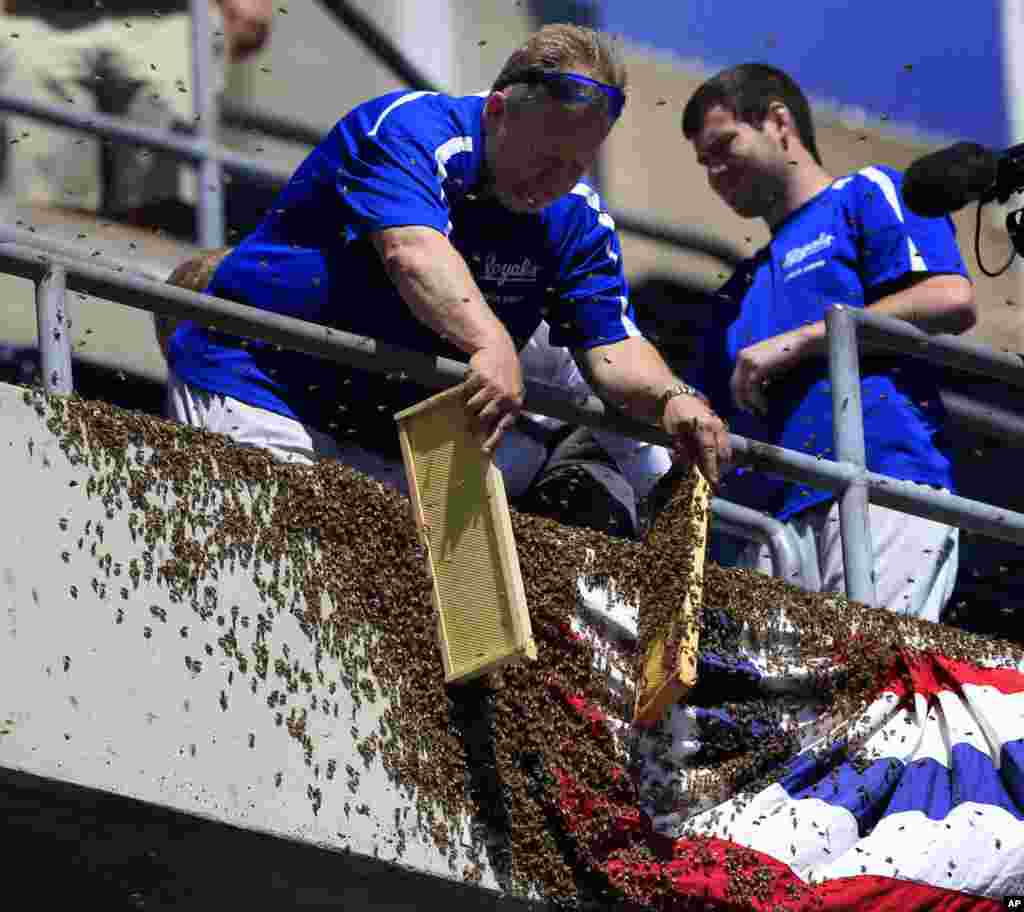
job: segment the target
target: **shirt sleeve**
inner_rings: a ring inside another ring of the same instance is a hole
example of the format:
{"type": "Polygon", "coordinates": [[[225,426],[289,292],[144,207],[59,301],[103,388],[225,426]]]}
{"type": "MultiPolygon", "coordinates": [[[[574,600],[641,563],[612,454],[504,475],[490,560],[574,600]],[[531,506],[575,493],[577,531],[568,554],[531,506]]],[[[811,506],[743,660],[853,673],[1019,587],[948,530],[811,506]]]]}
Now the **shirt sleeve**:
{"type": "Polygon", "coordinates": [[[856,179],[856,207],[859,237],[861,277],[866,291],[915,273],[923,277],[930,274],[956,274],[968,277],[967,269],[957,244],[954,225],[949,217],[923,218],[910,211],[903,202],[901,190],[902,179],[898,172],[877,167],[868,167],[859,172],[856,179]]]}
{"type": "Polygon", "coordinates": [[[450,232],[450,211],[433,151],[449,138],[437,125],[433,110],[418,97],[402,104],[403,95],[381,112],[372,124],[358,120],[340,130],[340,152],[334,182],[340,205],[346,238],[351,242],[379,230],[403,226],[424,226],[433,228],[446,235],[450,232]]]}
{"type": "Polygon", "coordinates": [[[551,327],[550,337],[552,345],[584,350],[642,335],[635,323],[635,314],[628,295],[628,287],[623,268],[621,247],[612,218],[602,207],[598,194],[585,185],[576,185],[567,204],[571,210],[554,242],[558,253],[556,293],[556,311],[549,320],[551,327]]]}

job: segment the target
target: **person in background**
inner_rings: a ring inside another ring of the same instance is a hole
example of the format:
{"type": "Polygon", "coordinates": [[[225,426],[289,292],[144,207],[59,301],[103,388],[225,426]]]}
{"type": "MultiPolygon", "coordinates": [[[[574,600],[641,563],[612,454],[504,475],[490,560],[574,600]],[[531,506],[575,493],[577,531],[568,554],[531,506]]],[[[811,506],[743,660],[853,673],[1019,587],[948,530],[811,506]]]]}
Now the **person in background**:
{"type": "MultiPolygon", "coordinates": [[[[93,111],[126,118],[150,128],[170,129],[193,124],[192,29],[187,0],[0,0],[0,90],[46,104],[73,104],[78,111],[93,111]]],[[[6,136],[3,187],[9,202],[88,211],[131,224],[143,224],[148,206],[180,198],[182,170],[178,160],[157,151],[121,142],[103,142],[95,137],[16,114],[4,118],[6,136]]],[[[223,91],[226,62],[242,62],[267,44],[273,17],[273,0],[211,0],[215,91],[223,91]]]]}
{"type": "MultiPolygon", "coordinates": [[[[519,509],[553,518],[565,524],[592,528],[617,537],[637,538],[644,533],[649,493],[674,464],[669,449],[609,431],[573,426],[554,418],[523,412],[495,453],[495,460],[504,473],[507,489],[511,478],[519,509]]],[[[520,353],[523,377],[561,388],[581,399],[594,394],[568,349],[551,345],[549,325],[543,321],[520,353]]]]}
{"type": "MultiPolygon", "coordinates": [[[[930,333],[960,333],[975,322],[973,290],[949,218],[921,219],[902,205],[900,172],[877,164],[836,180],[824,167],[818,152],[809,104],[799,86],[783,71],[762,64],[743,64],[720,72],[697,89],[683,111],[682,129],[716,194],[739,216],[764,219],[772,234],[769,244],[740,265],[718,293],[711,325],[702,338],[704,359],[692,378],[739,435],[827,458],[832,457],[832,406],[827,366],[824,315],[835,303],[905,320],[930,333]]],[[[862,391],[868,470],[943,489],[954,488],[948,447],[942,436],[944,417],[934,369],[913,359],[862,350],[862,391]]],[[[958,561],[958,529],[873,505],[869,510],[878,603],[890,610],[938,621],[954,586],[958,561]]],[[[833,494],[740,471],[731,474],[722,496],[777,516],[794,529],[801,544],[806,589],[843,592],[845,587],[837,505],[833,494]]],[[[770,573],[767,547],[748,547],[744,562],[770,573]]]]}
{"type": "MultiPolygon", "coordinates": [[[[412,350],[467,361],[466,406],[485,452],[493,453],[522,410],[524,394],[519,351],[546,319],[552,346],[568,348],[594,392],[634,418],[662,427],[687,459],[697,461],[713,484],[731,456],[725,426],[693,389],[678,379],[635,325],[615,225],[584,177],[625,105],[626,71],[615,46],[597,31],[572,25],[550,25],[540,30],[511,55],[488,93],[457,98],[433,92],[399,91],[364,103],[342,118],[295,172],[258,228],[218,263],[206,292],[251,306],[370,337],[412,350]]],[[[175,418],[298,458],[330,454],[392,485],[403,477],[394,413],[430,394],[399,372],[385,377],[183,322],[175,329],[167,347],[170,372],[167,411],[175,418]]]]}

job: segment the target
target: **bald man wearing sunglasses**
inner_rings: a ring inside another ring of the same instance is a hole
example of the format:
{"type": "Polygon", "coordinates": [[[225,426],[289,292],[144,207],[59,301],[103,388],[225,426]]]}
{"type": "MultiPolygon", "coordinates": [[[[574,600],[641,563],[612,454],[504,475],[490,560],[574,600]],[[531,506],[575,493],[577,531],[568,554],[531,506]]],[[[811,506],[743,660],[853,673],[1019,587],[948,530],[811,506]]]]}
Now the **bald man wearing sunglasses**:
{"type": "MultiPolygon", "coordinates": [[[[467,361],[466,406],[480,432],[481,445],[502,466],[516,463],[513,427],[524,405],[519,352],[545,318],[551,326],[551,345],[569,348],[597,393],[635,418],[664,427],[687,457],[697,459],[712,483],[730,457],[725,427],[693,389],[680,381],[635,327],[614,224],[595,192],[582,180],[625,105],[625,69],[611,43],[597,31],[570,25],[546,26],[512,54],[489,93],[459,98],[428,92],[397,92],[363,104],[344,117],[300,166],[258,228],[219,264],[207,288],[209,293],[426,353],[467,361]]],[[[353,369],[183,323],[167,346],[171,375],[167,405],[172,416],[300,460],[331,454],[391,483],[402,474],[393,413],[429,394],[411,381],[353,369]]]]}

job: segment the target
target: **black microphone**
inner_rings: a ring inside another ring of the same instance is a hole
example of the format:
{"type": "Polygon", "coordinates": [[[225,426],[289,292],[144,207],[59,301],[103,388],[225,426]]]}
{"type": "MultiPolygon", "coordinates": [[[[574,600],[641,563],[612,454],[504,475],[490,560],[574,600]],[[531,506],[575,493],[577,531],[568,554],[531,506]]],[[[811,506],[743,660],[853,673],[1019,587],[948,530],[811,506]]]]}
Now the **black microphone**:
{"type": "Polygon", "coordinates": [[[907,169],[903,181],[903,197],[909,209],[922,217],[933,218],[958,210],[973,200],[981,198],[995,186],[998,168],[997,156],[981,145],[963,142],[919,158],[907,169]]]}
{"type": "Polygon", "coordinates": [[[1024,187],[1024,144],[1012,147],[998,154],[976,143],[961,142],[918,159],[906,171],[903,182],[903,196],[908,208],[922,217],[935,218],[956,211],[974,200],[1005,202],[1011,194],[1024,187]]]}

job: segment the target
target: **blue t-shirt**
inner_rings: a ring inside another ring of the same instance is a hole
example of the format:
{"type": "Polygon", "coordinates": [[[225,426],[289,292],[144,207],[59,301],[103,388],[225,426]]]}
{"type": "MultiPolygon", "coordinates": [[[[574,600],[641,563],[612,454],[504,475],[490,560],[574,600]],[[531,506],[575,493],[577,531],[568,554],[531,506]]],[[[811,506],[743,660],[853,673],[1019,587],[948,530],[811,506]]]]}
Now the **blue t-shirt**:
{"type": "MultiPolygon", "coordinates": [[[[584,183],[539,213],[515,214],[500,205],[483,190],[485,153],[481,116],[485,99],[481,96],[454,98],[430,92],[397,92],[363,104],[343,118],[301,164],[257,229],[220,264],[207,290],[211,294],[426,353],[466,361],[467,356],[414,317],[390,280],[368,235],[397,226],[428,226],[447,236],[464,258],[487,301],[521,347],[545,317],[551,325],[551,344],[586,349],[637,335],[614,224],[595,192],[584,183]]],[[[175,333],[169,347],[170,366],[183,381],[300,420],[330,433],[364,432],[376,416],[386,436],[396,437],[391,414],[428,394],[417,385],[351,369],[265,343],[245,342],[185,322],[175,333]]]]}
{"type": "MultiPolygon", "coordinates": [[[[738,435],[826,458],[834,458],[831,392],[826,358],[812,359],[773,379],[767,390],[769,409],[765,418],[741,412],[733,404],[728,384],[740,350],[824,317],[832,304],[864,308],[913,275],[967,274],[949,218],[923,219],[908,211],[901,200],[901,173],[877,165],[838,180],[779,224],[769,244],[741,265],[714,298],[700,363],[691,380],[706,392],[717,410],[738,435]]],[[[867,466],[870,470],[913,482],[953,489],[949,447],[941,435],[944,413],[938,394],[936,369],[913,358],[865,356],[861,362],[867,466]]],[[[786,520],[806,508],[834,498],[829,493],[739,468],[725,479],[722,496],[786,520]]]]}

